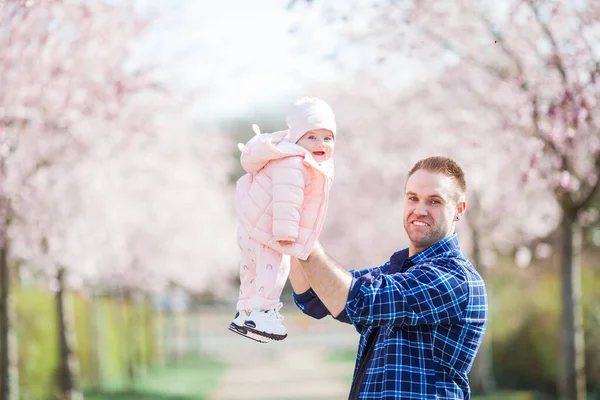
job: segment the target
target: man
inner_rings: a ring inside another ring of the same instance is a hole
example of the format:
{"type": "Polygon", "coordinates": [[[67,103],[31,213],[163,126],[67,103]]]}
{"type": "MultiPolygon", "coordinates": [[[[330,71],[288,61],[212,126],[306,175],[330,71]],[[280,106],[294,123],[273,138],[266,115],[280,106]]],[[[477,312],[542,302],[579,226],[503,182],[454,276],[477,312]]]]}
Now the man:
{"type": "Polygon", "coordinates": [[[483,280],[460,249],[454,226],[464,215],[467,206],[465,199],[466,184],[463,171],[455,161],[442,157],[432,157],[417,162],[409,173],[405,188],[404,211],[404,227],[410,240],[409,248],[396,252],[382,267],[347,271],[326,255],[321,246],[317,243],[306,261],[292,259],[291,281],[297,306],[305,313],[315,318],[331,315],[343,322],[352,323],[361,335],[351,391],[349,399],[470,399],[470,392],[467,376],[484,335],[487,318],[487,297],[483,280]]]}

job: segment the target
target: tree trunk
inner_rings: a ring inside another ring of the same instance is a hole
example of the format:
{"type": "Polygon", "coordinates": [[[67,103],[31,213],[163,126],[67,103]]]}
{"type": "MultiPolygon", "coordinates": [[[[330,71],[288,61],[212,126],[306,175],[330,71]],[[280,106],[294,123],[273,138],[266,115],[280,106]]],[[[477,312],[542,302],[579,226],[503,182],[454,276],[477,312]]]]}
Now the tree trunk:
{"type": "Polygon", "coordinates": [[[149,335],[147,329],[146,306],[146,296],[144,295],[141,300],[138,308],[139,312],[139,329],[138,331],[141,336],[140,344],[139,349],[139,354],[140,368],[142,372],[145,372],[149,366],[149,359],[147,350],[149,338],[149,335]]]}
{"type": "Polygon", "coordinates": [[[100,346],[99,339],[98,314],[96,308],[96,304],[97,300],[95,295],[91,295],[89,299],[86,303],[86,308],[88,315],[87,321],[90,334],[90,341],[91,345],[90,352],[90,378],[89,383],[94,387],[100,387],[101,381],[101,366],[99,358],[103,347],[100,346]]]}
{"type": "Polygon", "coordinates": [[[59,348],[59,387],[61,399],[66,400],[77,400],[83,398],[82,394],[77,390],[76,383],[76,379],[77,361],[74,352],[74,336],[71,322],[73,311],[66,298],[65,281],[66,272],[64,268],[59,268],[57,273],[58,287],[58,291],[56,295],[58,318],[59,348]]]}
{"type": "Polygon", "coordinates": [[[8,261],[8,239],[6,236],[6,227],[0,227],[0,231],[3,237],[0,237],[0,374],[0,400],[19,400],[18,372],[18,358],[16,335],[14,329],[15,313],[11,285],[10,273],[8,261]]]}
{"type": "Polygon", "coordinates": [[[108,370],[107,363],[108,365],[106,350],[107,346],[106,341],[106,327],[108,322],[107,313],[107,306],[108,308],[106,297],[93,295],[92,305],[94,310],[93,327],[95,341],[91,342],[94,343],[94,352],[97,363],[98,377],[98,386],[100,387],[104,382],[107,375],[106,372],[108,370]]]}
{"type": "MultiPolygon", "coordinates": [[[[493,392],[496,386],[493,374],[492,335],[489,321],[484,338],[484,339],[475,359],[473,366],[469,374],[470,386],[474,394],[487,394],[493,392]]],[[[481,237],[478,229],[471,224],[472,242],[473,240],[472,260],[479,273],[485,278],[485,267],[483,264],[481,252],[481,237]]],[[[489,295],[489,286],[488,289],[488,297],[489,295]]]]}
{"type": "Polygon", "coordinates": [[[125,291],[119,291],[115,298],[116,309],[115,312],[115,317],[117,322],[119,342],[119,351],[120,365],[127,378],[127,383],[130,388],[133,388],[135,375],[135,371],[132,362],[132,336],[131,334],[132,324],[130,320],[130,307],[129,294],[125,291]]]}
{"type": "Polygon", "coordinates": [[[561,273],[562,323],[562,363],[560,383],[561,400],[584,400],[586,396],[583,318],[581,299],[582,294],[581,283],[581,255],[582,231],[577,221],[576,212],[565,212],[561,224],[561,248],[562,252],[561,263],[561,273]]]}
{"type": "Polygon", "coordinates": [[[145,357],[145,366],[148,368],[157,364],[164,365],[164,344],[162,340],[162,334],[163,320],[157,317],[153,310],[152,302],[149,296],[145,295],[143,305],[144,320],[143,325],[146,339],[144,351],[145,357]]]}
{"type": "Polygon", "coordinates": [[[147,342],[147,335],[145,329],[145,324],[144,307],[145,305],[143,297],[138,297],[133,301],[132,316],[133,327],[132,331],[134,344],[134,370],[135,378],[145,371],[146,367],[143,344],[147,342]]]}
{"type": "Polygon", "coordinates": [[[123,337],[125,341],[123,349],[126,357],[126,364],[128,381],[130,386],[133,388],[137,369],[136,366],[136,349],[138,344],[138,339],[134,332],[137,327],[137,322],[135,319],[135,303],[129,291],[126,291],[123,296],[123,316],[125,333],[123,337]]]}

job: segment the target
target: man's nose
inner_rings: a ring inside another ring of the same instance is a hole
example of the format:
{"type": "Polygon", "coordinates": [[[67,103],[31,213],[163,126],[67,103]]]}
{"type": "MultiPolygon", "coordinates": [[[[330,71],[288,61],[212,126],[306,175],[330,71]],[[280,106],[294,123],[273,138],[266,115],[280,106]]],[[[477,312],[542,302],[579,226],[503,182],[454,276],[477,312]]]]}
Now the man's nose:
{"type": "Polygon", "coordinates": [[[416,208],[415,211],[416,214],[421,215],[427,215],[427,211],[426,207],[424,203],[419,203],[416,208]]]}

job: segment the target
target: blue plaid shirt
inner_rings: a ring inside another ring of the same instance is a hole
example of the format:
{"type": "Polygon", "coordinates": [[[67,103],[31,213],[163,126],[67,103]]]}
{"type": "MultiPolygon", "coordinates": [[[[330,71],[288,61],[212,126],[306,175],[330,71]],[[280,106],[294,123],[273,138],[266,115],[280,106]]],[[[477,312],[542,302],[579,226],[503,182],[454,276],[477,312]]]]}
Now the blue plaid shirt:
{"type": "MultiPolygon", "coordinates": [[[[408,248],[397,252],[382,266],[364,270],[350,270],[354,278],[349,292],[346,308],[335,318],[343,322],[352,323],[361,335],[354,374],[355,380],[371,334],[375,342],[370,360],[360,383],[360,399],[470,399],[470,391],[467,376],[484,335],[487,319],[487,297],[484,282],[479,274],[461,251],[456,233],[425,250],[408,258],[408,248]]],[[[294,293],[294,300],[301,311],[318,319],[330,314],[313,290],[300,294],[294,293]]]]}

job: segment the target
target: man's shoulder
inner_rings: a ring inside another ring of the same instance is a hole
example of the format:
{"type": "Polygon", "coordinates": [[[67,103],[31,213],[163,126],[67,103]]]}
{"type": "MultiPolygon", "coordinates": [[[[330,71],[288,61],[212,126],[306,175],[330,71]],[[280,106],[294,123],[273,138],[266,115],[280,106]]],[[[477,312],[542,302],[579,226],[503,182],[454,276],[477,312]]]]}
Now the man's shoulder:
{"type": "Polygon", "coordinates": [[[429,258],[422,260],[415,264],[415,267],[423,270],[426,269],[442,274],[448,274],[464,276],[465,279],[470,281],[481,279],[480,275],[464,253],[458,249],[452,249],[448,251],[441,253],[429,258]]]}

